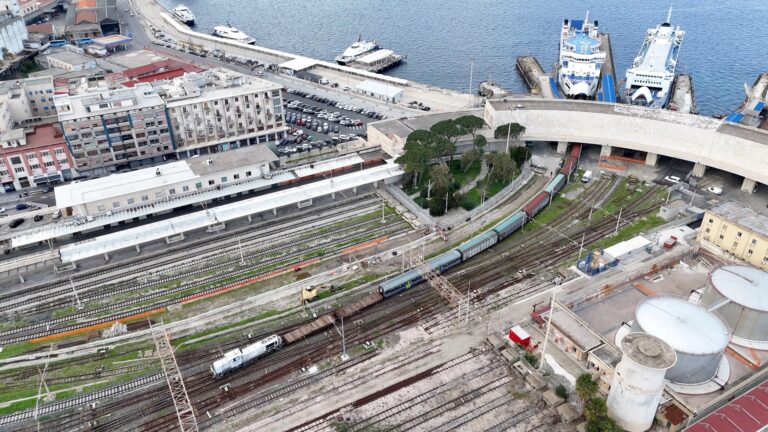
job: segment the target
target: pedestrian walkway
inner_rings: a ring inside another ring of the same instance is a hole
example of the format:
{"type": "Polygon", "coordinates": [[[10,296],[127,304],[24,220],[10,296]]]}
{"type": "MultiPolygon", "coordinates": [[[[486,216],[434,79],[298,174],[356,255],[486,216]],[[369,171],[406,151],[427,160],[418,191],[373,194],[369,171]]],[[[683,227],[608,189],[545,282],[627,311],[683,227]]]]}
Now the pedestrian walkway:
{"type": "Polygon", "coordinates": [[[478,182],[482,181],[488,174],[488,166],[486,160],[483,158],[481,161],[481,167],[480,171],[476,177],[460,188],[459,193],[463,195],[468,192],[476,186],[478,182]]]}

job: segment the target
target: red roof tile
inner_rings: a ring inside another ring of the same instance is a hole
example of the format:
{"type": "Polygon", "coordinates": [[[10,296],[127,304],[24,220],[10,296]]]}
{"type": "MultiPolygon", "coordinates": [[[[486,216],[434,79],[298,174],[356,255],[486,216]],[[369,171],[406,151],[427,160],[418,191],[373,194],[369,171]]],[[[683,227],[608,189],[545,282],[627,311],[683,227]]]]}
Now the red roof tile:
{"type": "Polygon", "coordinates": [[[97,24],[97,16],[96,11],[90,10],[86,10],[82,11],[76,13],[75,18],[75,26],[83,23],[88,23],[97,24]]]}
{"type": "Polygon", "coordinates": [[[756,387],[725,405],[698,421],[686,430],[686,432],[731,432],[735,431],[748,432],[756,432],[768,424],[768,379],[756,387]]]}
{"type": "Polygon", "coordinates": [[[79,0],[77,3],[77,9],[89,8],[93,8],[97,7],[97,1],[95,0],[79,0]]]}
{"type": "Polygon", "coordinates": [[[53,24],[49,22],[48,23],[34,24],[26,26],[28,33],[39,33],[48,35],[53,34],[53,24]]]}

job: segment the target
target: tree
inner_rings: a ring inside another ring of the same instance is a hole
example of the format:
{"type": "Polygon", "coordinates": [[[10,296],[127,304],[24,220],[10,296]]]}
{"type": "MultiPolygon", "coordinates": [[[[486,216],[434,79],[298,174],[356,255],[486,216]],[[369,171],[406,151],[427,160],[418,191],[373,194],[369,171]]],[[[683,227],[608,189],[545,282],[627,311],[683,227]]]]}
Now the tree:
{"type": "Polygon", "coordinates": [[[420,176],[425,173],[428,168],[430,160],[437,156],[440,144],[445,139],[442,139],[430,131],[424,130],[415,130],[408,135],[404,148],[404,154],[396,159],[396,163],[402,165],[405,171],[414,175],[414,185],[418,185],[420,176]]]}
{"type": "Polygon", "coordinates": [[[432,166],[430,171],[432,192],[431,197],[444,197],[446,193],[450,191],[451,186],[453,182],[453,177],[447,165],[442,162],[432,166]]]}
{"type": "Polygon", "coordinates": [[[481,160],[482,156],[481,150],[477,149],[473,149],[464,153],[461,158],[461,166],[462,170],[466,172],[470,167],[473,164],[481,160]]]}
{"type": "Polygon", "coordinates": [[[587,421],[586,427],[588,432],[618,432],[622,430],[616,425],[613,419],[606,416],[595,420],[591,420],[587,421]]]}
{"type": "Polygon", "coordinates": [[[430,129],[430,131],[436,134],[444,137],[448,139],[454,139],[459,137],[465,134],[464,130],[452,120],[445,120],[435,123],[430,129]]]}
{"type": "Polygon", "coordinates": [[[522,166],[523,163],[528,160],[531,156],[531,152],[527,147],[523,146],[517,146],[510,149],[510,156],[515,162],[518,167],[522,166]]]}
{"type": "Polygon", "coordinates": [[[584,407],[584,414],[585,418],[589,421],[595,421],[607,416],[607,408],[606,401],[599,397],[591,397],[586,403],[584,407]]]}
{"type": "Polygon", "coordinates": [[[476,149],[480,149],[482,151],[487,143],[487,141],[486,137],[482,135],[479,135],[473,138],[473,145],[476,149]]]}
{"type": "Polygon", "coordinates": [[[561,384],[555,387],[555,394],[560,397],[567,400],[567,399],[569,395],[568,389],[563,385],[561,384]]]}
{"type": "Polygon", "coordinates": [[[515,167],[515,162],[504,154],[490,154],[486,156],[486,160],[490,167],[489,176],[489,180],[496,182],[510,181],[514,177],[516,168],[515,167]]]}
{"type": "Polygon", "coordinates": [[[454,120],[454,122],[459,128],[463,130],[463,135],[470,134],[475,138],[475,134],[477,130],[482,128],[486,125],[483,119],[477,116],[473,115],[464,115],[466,116],[459,117],[454,120]]]}
{"type": "Polygon", "coordinates": [[[494,137],[497,139],[506,139],[508,133],[511,140],[515,140],[521,135],[525,132],[526,128],[518,123],[511,123],[503,125],[496,128],[494,132],[494,137]]]}
{"type": "Polygon", "coordinates": [[[587,373],[584,373],[577,378],[575,389],[576,393],[583,402],[590,400],[598,390],[598,383],[592,379],[591,375],[587,373]]]}

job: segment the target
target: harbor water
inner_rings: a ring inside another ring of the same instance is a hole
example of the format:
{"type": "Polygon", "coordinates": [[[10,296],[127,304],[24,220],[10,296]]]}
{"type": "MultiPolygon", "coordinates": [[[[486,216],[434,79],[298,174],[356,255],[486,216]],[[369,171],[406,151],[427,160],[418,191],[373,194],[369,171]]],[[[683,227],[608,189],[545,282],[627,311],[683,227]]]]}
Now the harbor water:
{"type": "Polygon", "coordinates": [[[564,18],[582,19],[590,7],[590,19],[598,20],[601,30],[610,34],[618,81],[622,80],[625,72],[637,54],[648,28],[652,28],[664,21],[669,5],[673,7],[672,24],[681,26],[686,32],[679,59],[678,72],[692,74],[698,108],[702,114],[727,113],[737,108],[744,98],[743,83],[752,84],[759,74],[768,70],[768,47],[762,35],[768,18],[768,2],[755,0],[700,0],[696,1],[644,0],[595,0],[586,4],[564,0],[537,1],[533,0],[504,1],[500,0],[338,0],[277,2],[268,0],[158,0],[169,8],[183,2],[196,14],[196,30],[210,34],[214,26],[228,22],[256,39],[258,45],[330,61],[361,35],[365,38],[375,38],[382,46],[409,56],[404,64],[388,71],[388,75],[467,92],[469,88],[471,59],[474,59],[472,91],[476,91],[478,82],[490,78],[514,93],[525,91],[525,86],[515,67],[515,58],[520,55],[535,55],[548,73],[557,61],[560,26],[564,18]]]}

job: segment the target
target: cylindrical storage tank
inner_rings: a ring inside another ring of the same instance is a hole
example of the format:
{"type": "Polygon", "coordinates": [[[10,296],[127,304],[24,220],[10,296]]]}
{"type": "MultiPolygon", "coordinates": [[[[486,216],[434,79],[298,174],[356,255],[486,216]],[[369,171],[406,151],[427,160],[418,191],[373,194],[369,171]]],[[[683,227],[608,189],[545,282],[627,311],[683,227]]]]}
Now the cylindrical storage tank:
{"type": "Polygon", "coordinates": [[[622,338],[621,345],[623,355],[615,370],[611,387],[607,401],[608,414],[622,428],[630,432],[640,432],[648,430],[652,425],[664,387],[665,374],[669,368],[673,367],[677,360],[676,353],[672,347],[661,339],[646,333],[631,333],[622,338]]]}
{"type": "Polygon", "coordinates": [[[710,273],[708,285],[702,294],[701,303],[709,309],[716,312],[722,317],[732,330],[733,342],[747,346],[755,343],[764,344],[768,342],[768,273],[753,267],[733,265],[726,265],[715,269],[710,273]]]}
{"type": "Polygon", "coordinates": [[[677,352],[677,363],[666,372],[666,380],[682,384],[700,384],[708,381],[716,375],[721,360],[730,338],[730,333],[724,322],[716,315],[703,307],[689,302],[682,298],[667,296],[647,298],[636,307],[635,318],[632,328],[632,332],[644,332],[658,337],[666,342],[677,352]]]}

